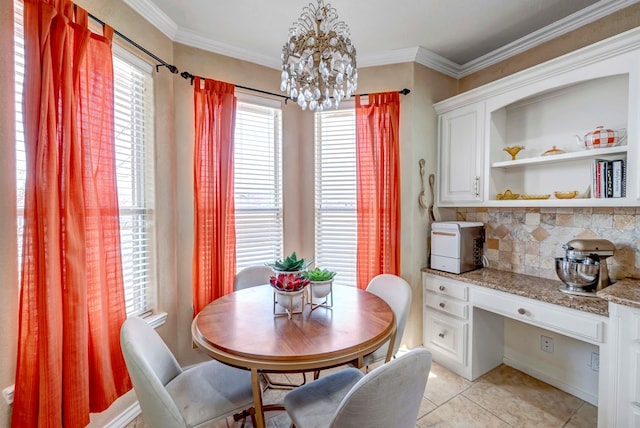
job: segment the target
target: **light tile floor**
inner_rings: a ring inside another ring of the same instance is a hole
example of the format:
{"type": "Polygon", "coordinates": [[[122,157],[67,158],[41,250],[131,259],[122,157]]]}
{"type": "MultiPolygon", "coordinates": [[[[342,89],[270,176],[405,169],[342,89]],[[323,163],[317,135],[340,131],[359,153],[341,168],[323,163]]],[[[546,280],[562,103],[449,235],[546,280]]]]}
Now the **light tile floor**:
{"type": "MultiPolygon", "coordinates": [[[[417,428],[434,427],[499,427],[512,428],[529,427],[588,428],[597,426],[597,408],[589,403],[505,365],[501,365],[473,382],[467,380],[453,373],[437,363],[433,363],[416,425],[417,428]]],[[[267,412],[267,428],[290,428],[290,421],[285,412],[267,412]]],[[[265,394],[264,403],[282,402],[282,398],[288,391],[276,390],[267,390],[265,394]]],[[[241,424],[230,417],[215,424],[210,428],[238,428],[241,424]]],[[[134,421],[125,428],[147,428],[140,416],[134,421]]],[[[290,381],[299,382],[298,375],[287,375],[290,381]]],[[[251,422],[247,421],[245,427],[251,427],[251,422]]],[[[323,371],[323,376],[332,371],[323,371]]]]}

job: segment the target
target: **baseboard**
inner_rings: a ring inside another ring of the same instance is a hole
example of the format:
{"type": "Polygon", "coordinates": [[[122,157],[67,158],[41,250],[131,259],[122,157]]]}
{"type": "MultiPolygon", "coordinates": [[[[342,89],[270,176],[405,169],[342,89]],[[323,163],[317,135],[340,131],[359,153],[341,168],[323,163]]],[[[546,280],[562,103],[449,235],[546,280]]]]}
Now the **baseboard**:
{"type": "Polygon", "coordinates": [[[122,428],[133,421],[137,417],[141,414],[140,404],[136,401],[136,402],[131,404],[130,406],[123,410],[120,414],[115,416],[112,420],[107,423],[104,428],[122,428]]]}
{"type": "Polygon", "coordinates": [[[598,405],[598,396],[591,393],[566,383],[539,370],[532,366],[522,362],[511,359],[505,356],[503,360],[504,364],[529,375],[535,378],[553,386],[561,390],[577,397],[597,407],[598,405]]]}

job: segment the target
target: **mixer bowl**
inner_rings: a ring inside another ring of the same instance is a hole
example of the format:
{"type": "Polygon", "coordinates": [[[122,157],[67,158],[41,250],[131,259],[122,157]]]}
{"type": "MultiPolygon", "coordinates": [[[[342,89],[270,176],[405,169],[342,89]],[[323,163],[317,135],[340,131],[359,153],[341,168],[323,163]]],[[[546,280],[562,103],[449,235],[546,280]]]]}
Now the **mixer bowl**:
{"type": "Polygon", "coordinates": [[[555,269],[556,273],[562,282],[566,284],[571,290],[578,291],[582,291],[586,292],[595,290],[598,284],[600,269],[600,262],[592,259],[578,260],[574,260],[560,257],[555,259],[555,269]]]}

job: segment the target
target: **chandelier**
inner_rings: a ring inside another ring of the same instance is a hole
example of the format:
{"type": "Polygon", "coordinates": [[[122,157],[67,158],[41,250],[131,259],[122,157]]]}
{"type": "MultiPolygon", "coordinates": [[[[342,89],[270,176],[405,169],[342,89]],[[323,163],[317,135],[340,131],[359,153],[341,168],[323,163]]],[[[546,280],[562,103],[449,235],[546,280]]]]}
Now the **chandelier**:
{"type": "Polygon", "coordinates": [[[329,4],[325,5],[323,0],[318,0],[317,6],[310,4],[304,8],[302,14],[289,30],[289,39],[283,46],[281,58],[282,62],[281,89],[304,110],[308,107],[312,111],[320,112],[331,107],[338,107],[342,99],[350,97],[354,94],[357,88],[356,50],[351,42],[348,25],[338,19],[337,11],[329,4]]]}

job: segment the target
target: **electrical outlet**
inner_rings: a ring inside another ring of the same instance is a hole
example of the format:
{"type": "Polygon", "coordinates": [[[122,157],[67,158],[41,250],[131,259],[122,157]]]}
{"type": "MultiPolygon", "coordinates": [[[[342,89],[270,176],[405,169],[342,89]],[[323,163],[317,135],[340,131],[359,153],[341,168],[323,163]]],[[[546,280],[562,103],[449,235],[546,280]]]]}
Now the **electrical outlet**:
{"type": "Polygon", "coordinates": [[[591,367],[593,371],[599,371],[599,353],[592,352],[591,355],[591,367]]]}
{"type": "Polygon", "coordinates": [[[554,349],[554,345],[553,340],[552,338],[547,336],[541,335],[541,339],[540,346],[542,351],[549,353],[553,353],[554,349]]]}

